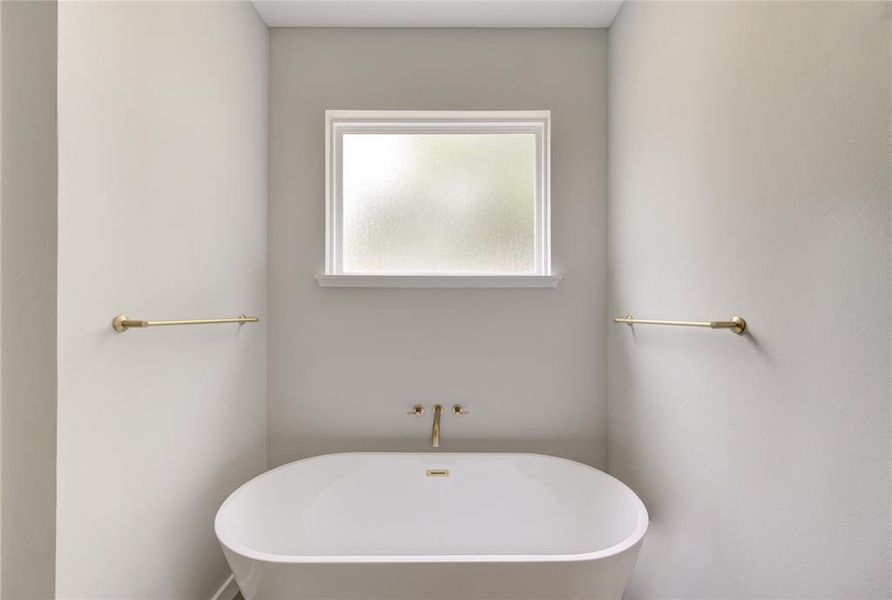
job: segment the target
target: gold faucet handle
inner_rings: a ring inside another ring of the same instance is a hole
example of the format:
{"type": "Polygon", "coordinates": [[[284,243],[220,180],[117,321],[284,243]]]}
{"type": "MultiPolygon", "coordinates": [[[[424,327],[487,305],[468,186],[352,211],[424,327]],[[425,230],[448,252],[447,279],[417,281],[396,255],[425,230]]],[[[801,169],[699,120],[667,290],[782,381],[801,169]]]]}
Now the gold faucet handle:
{"type": "Polygon", "coordinates": [[[455,404],[452,408],[453,416],[462,416],[470,413],[460,404],[455,404]]]}
{"type": "Polygon", "coordinates": [[[416,404],[410,411],[405,414],[412,416],[421,417],[424,413],[424,407],[420,404],[416,404]]]}

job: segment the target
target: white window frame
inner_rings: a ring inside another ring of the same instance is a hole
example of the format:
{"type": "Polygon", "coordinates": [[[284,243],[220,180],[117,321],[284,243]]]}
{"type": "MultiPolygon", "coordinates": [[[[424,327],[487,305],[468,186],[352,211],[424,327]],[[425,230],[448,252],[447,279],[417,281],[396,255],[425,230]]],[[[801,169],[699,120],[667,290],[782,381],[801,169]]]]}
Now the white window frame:
{"type": "Polygon", "coordinates": [[[315,276],[320,286],[327,287],[555,287],[560,278],[552,273],[551,258],[550,172],[550,111],[398,111],[376,110],[326,110],[325,115],[326,231],[325,274],[315,276]],[[340,185],[343,169],[343,134],[348,133],[391,133],[396,132],[424,133],[441,132],[466,133],[533,133],[536,137],[536,182],[534,226],[535,230],[535,270],[529,274],[426,274],[360,274],[344,273],[342,266],[342,199],[340,185]]]}

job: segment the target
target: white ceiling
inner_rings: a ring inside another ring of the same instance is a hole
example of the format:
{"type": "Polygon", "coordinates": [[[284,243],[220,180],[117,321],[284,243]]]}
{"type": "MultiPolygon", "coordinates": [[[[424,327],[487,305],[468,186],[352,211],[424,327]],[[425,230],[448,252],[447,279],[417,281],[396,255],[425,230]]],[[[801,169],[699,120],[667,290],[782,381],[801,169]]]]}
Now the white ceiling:
{"type": "Polygon", "coordinates": [[[573,27],[592,28],[609,27],[624,0],[252,0],[263,20],[269,27],[479,27],[510,28],[533,27],[573,27]]]}

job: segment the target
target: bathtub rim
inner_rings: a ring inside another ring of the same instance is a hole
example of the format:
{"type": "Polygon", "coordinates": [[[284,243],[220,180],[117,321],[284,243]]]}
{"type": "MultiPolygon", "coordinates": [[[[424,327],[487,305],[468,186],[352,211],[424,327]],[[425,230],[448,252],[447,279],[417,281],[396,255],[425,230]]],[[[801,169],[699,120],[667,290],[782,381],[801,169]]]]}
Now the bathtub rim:
{"type": "Polygon", "coordinates": [[[352,452],[330,453],[308,457],[287,463],[261,473],[241,485],[228,496],[216,513],[214,523],[215,536],[225,549],[247,559],[278,564],[304,564],[313,565],[336,564],[397,564],[464,563],[468,564],[485,563],[570,563],[591,561],[615,556],[641,543],[649,525],[649,515],[643,502],[629,486],[610,474],[590,465],[562,457],[536,453],[488,452],[399,452],[375,451],[371,452],[352,452]],[[630,535],[612,546],[591,552],[568,554],[473,554],[451,555],[425,554],[409,555],[291,555],[271,554],[246,547],[221,530],[223,518],[229,506],[244,489],[254,482],[278,471],[300,463],[338,456],[365,456],[369,455],[416,456],[507,456],[544,458],[565,462],[597,472],[613,480],[630,498],[635,508],[638,521],[634,530],[630,535]]]}

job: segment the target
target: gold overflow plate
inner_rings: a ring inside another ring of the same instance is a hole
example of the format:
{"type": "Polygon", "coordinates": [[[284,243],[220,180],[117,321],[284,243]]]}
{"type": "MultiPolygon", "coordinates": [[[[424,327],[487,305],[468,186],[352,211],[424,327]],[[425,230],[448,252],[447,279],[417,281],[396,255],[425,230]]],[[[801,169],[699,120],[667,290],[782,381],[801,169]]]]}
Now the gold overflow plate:
{"type": "Polygon", "coordinates": [[[449,477],[450,473],[449,469],[426,469],[426,477],[449,477]]]}

